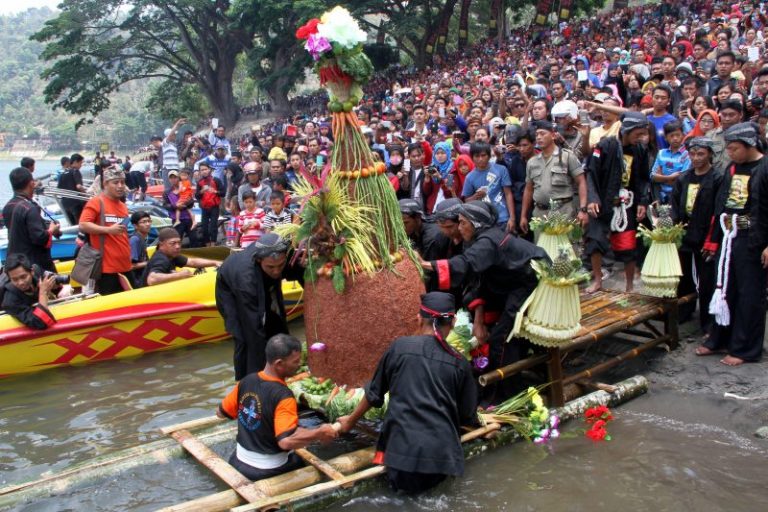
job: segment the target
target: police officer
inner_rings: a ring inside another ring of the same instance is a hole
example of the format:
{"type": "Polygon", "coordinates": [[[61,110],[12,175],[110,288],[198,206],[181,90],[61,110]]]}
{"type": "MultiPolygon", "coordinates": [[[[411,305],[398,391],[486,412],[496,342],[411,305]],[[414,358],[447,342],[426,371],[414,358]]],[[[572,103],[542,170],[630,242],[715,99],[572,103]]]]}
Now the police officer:
{"type": "Polygon", "coordinates": [[[533,217],[547,215],[552,207],[570,217],[576,215],[583,228],[588,222],[587,207],[587,186],[583,168],[579,160],[574,153],[566,149],[560,149],[555,142],[555,125],[548,121],[538,121],[533,124],[536,135],[536,142],[542,152],[528,160],[526,168],[526,184],[523,197],[522,214],[520,225],[525,234],[529,230],[528,215],[533,209],[533,217]],[[574,188],[578,189],[578,204],[574,204],[574,188]]]}

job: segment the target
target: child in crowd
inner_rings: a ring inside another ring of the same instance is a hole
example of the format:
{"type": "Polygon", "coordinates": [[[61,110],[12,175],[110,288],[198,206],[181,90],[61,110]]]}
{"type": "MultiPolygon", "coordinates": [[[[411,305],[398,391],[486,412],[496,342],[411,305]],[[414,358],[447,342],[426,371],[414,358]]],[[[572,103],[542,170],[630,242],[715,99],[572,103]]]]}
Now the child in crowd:
{"type": "Polygon", "coordinates": [[[230,197],[228,208],[230,216],[229,220],[227,221],[226,232],[226,245],[229,247],[238,247],[239,223],[239,216],[241,212],[237,196],[230,197]]]}
{"type": "MultiPolygon", "coordinates": [[[[194,196],[194,192],[190,178],[190,172],[188,168],[184,168],[179,171],[180,180],[179,187],[179,198],[177,204],[187,204],[194,196]]],[[[181,211],[177,209],[175,223],[179,224],[181,211]]]]}
{"type": "Polygon", "coordinates": [[[278,226],[288,224],[294,221],[292,213],[287,209],[285,204],[286,194],[282,191],[278,190],[274,190],[270,197],[270,211],[265,215],[264,222],[264,231],[271,232],[278,226]]]}
{"type": "Polygon", "coordinates": [[[215,246],[218,236],[218,221],[221,202],[226,190],[221,180],[212,176],[210,164],[203,162],[198,165],[201,176],[197,184],[196,197],[200,205],[202,213],[200,222],[202,231],[202,244],[209,246],[215,246]]]}
{"type": "Polygon", "coordinates": [[[242,198],[245,208],[239,215],[238,222],[240,236],[239,243],[240,247],[245,248],[259,240],[264,233],[264,225],[265,213],[263,209],[257,206],[256,195],[251,191],[247,191],[243,193],[242,198]]]}
{"type": "Polygon", "coordinates": [[[291,200],[291,196],[289,192],[289,183],[287,177],[283,175],[279,175],[271,180],[271,187],[273,191],[279,191],[283,193],[284,197],[284,206],[287,208],[290,204],[291,200]]]}
{"type": "Polygon", "coordinates": [[[682,144],[684,137],[682,127],[682,123],[678,120],[667,122],[663,127],[664,137],[669,147],[665,149],[660,150],[653,165],[651,172],[651,180],[655,183],[660,183],[660,189],[658,198],[660,203],[665,204],[669,202],[669,197],[673,190],[674,184],[680,175],[688,171],[691,165],[690,159],[687,151],[682,144]]]}

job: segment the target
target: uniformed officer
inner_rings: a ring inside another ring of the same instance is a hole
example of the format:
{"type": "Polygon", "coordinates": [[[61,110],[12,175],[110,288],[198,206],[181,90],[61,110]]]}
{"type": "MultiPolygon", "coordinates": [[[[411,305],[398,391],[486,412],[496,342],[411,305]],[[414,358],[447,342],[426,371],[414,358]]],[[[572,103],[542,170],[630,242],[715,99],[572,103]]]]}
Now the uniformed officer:
{"type": "Polygon", "coordinates": [[[555,142],[555,125],[547,121],[539,121],[534,123],[536,142],[542,152],[527,161],[526,174],[526,185],[524,191],[520,226],[524,233],[528,233],[528,213],[533,209],[533,217],[549,214],[552,207],[570,217],[576,216],[583,227],[588,223],[587,208],[587,186],[583,168],[577,156],[567,149],[560,149],[555,142]],[[574,203],[574,188],[578,190],[578,204],[574,203]]]}

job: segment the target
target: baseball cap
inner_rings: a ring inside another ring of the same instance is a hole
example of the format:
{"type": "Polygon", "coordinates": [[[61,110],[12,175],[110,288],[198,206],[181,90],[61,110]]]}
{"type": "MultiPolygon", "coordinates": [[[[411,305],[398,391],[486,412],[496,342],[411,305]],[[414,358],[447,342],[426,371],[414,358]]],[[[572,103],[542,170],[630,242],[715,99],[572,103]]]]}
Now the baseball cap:
{"type": "Polygon", "coordinates": [[[219,149],[226,149],[226,145],[220,142],[214,146],[214,149],[218,150],[219,149]]]}
{"type": "Polygon", "coordinates": [[[244,170],[245,174],[249,174],[258,173],[259,169],[258,168],[258,164],[255,162],[249,162],[244,166],[244,170]]]}
{"type": "Polygon", "coordinates": [[[302,153],[308,153],[308,147],[305,145],[301,145],[297,147],[297,152],[302,153]]]}
{"type": "Polygon", "coordinates": [[[179,177],[179,172],[176,170],[170,170],[168,173],[168,177],[174,176],[179,177]]]}

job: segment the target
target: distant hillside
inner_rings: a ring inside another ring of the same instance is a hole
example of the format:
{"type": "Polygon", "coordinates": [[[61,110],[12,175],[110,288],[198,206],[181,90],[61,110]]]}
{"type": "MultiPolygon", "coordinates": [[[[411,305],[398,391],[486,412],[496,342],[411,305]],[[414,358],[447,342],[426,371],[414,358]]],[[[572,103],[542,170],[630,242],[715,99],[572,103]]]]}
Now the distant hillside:
{"type": "Polygon", "coordinates": [[[55,16],[55,12],[48,8],[31,8],[24,12],[8,16],[0,16],[0,46],[3,50],[3,57],[0,61],[0,114],[2,121],[0,127],[6,150],[15,139],[44,137],[51,139],[55,147],[66,148],[78,148],[80,141],[106,142],[128,148],[145,143],[151,134],[159,133],[164,123],[147,112],[145,106],[149,93],[148,83],[131,84],[111,97],[112,108],[100,116],[95,124],[83,127],[77,134],[74,130],[75,117],[60,111],[53,111],[45,104],[43,92],[46,84],[38,77],[46,64],[37,59],[44,45],[28,39],[31,35],[41,29],[45,21],[55,16]]]}

